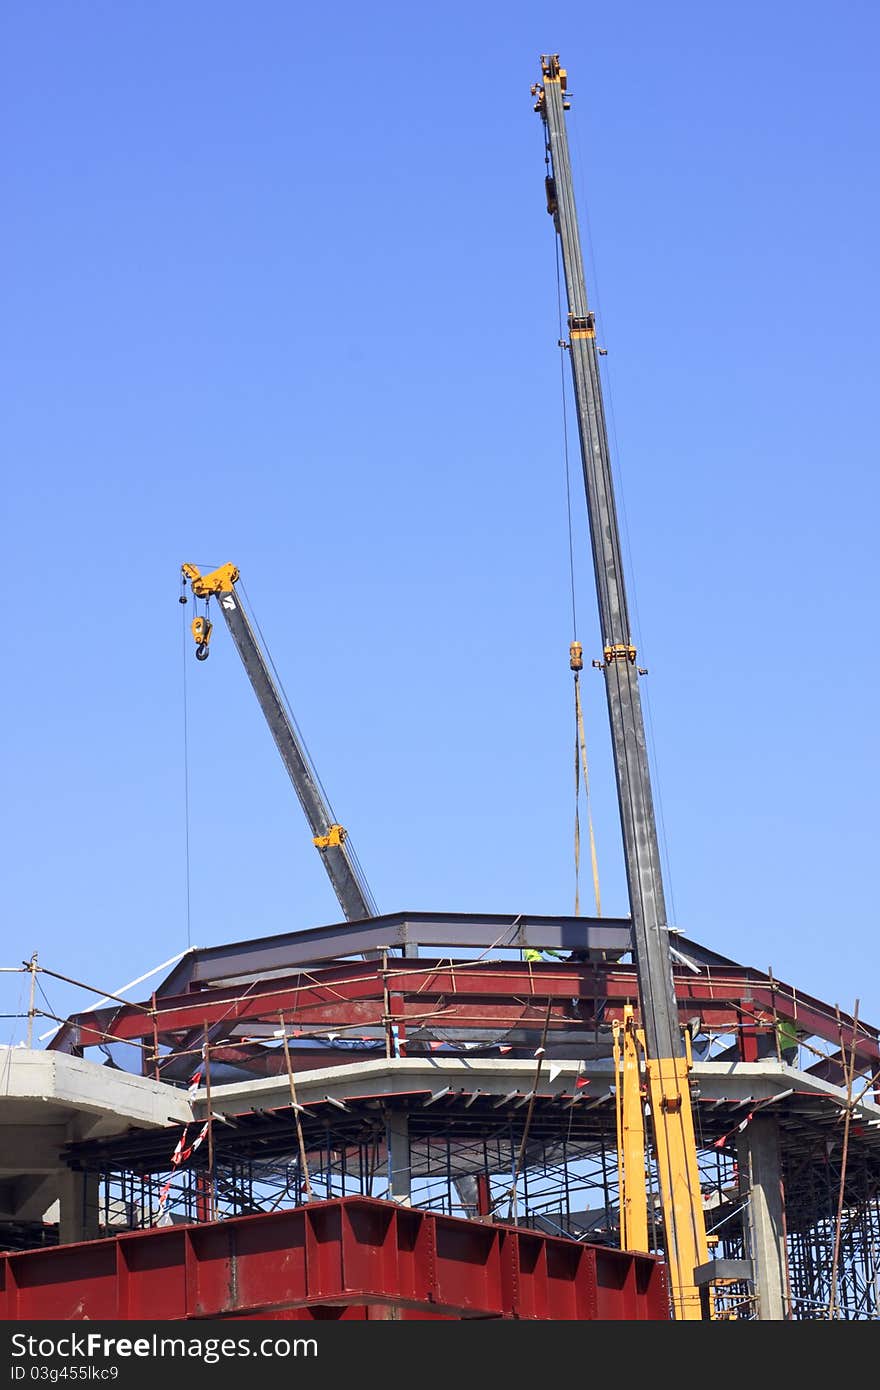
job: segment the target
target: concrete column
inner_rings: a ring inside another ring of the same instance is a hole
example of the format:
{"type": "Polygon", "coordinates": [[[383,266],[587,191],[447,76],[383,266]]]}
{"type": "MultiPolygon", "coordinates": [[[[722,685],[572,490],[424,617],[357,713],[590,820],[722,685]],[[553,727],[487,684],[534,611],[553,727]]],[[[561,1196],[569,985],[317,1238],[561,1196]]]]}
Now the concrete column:
{"type": "Polygon", "coordinates": [[[453,1184],[457,1192],[466,1216],[473,1218],[478,1214],[479,1194],[477,1177],[473,1175],[461,1175],[453,1180],[453,1184]]]}
{"type": "Polygon", "coordinates": [[[59,1240],[63,1244],[94,1239],[99,1236],[98,1177],[94,1174],[64,1169],[58,1174],[58,1187],[60,1207],[59,1240]]]}
{"type": "Polygon", "coordinates": [[[787,1316],[787,1254],[784,1233],[784,1210],[777,1122],[772,1117],[758,1115],[750,1122],[737,1141],[740,1180],[750,1198],[747,1209],[747,1237],[753,1266],[758,1320],[785,1320],[787,1316]]]}
{"type": "Polygon", "coordinates": [[[402,1110],[387,1110],[386,1115],[386,1139],[388,1160],[389,1198],[405,1205],[410,1205],[411,1193],[411,1177],[408,1115],[402,1110]]]}

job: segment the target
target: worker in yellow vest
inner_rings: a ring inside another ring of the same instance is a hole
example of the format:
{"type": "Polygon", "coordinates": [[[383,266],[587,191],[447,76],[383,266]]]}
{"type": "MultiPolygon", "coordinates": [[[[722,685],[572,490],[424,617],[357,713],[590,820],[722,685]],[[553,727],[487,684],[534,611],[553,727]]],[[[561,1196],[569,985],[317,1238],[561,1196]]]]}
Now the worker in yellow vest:
{"type": "Polygon", "coordinates": [[[528,962],[540,962],[546,956],[567,959],[564,952],[550,948],[530,948],[528,947],[523,949],[523,959],[528,962]]]}

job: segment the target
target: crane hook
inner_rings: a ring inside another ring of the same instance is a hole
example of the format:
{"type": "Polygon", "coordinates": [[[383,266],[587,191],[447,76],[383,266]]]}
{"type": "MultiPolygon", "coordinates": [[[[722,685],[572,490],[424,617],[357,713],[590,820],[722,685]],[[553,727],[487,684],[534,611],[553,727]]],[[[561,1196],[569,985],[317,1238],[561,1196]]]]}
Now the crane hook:
{"type": "Polygon", "coordinates": [[[204,617],[198,616],[192,621],[191,628],[192,634],[196,644],[196,658],[200,661],[206,660],[209,654],[209,644],[213,625],[206,615],[204,617]]]}

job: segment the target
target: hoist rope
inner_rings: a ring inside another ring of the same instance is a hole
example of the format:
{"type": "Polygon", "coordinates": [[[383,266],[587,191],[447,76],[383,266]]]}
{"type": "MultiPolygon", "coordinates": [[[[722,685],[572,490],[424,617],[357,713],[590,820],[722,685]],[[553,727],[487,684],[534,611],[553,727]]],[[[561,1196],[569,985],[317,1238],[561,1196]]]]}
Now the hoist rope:
{"type": "Polygon", "coordinates": [[[597,918],[602,916],[598,863],[590,794],[587,754],[582,707],[580,697],[579,676],[576,671],[574,678],[576,734],[575,741],[575,916],[579,915],[580,830],[579,811],[581,767],[583,772],[584,793],[587,812],[591,867],[596,913],[597,918]]]}
{"type": "Polygon", "coordinates": [[[577,639],[574,555],[571,498],[570,468],[567,417],[567,402],[565,382],[565,349],[563,345],[563,318],[560,270],[559,237],[555,237],[558,322],[560,349],[560,378],[563,434],[563,447],[567,516],[571,602],[572,610],[572,638],[577,639]]]}
{"type": "Polygon", "coordinates": [[[295,732],[302,751],[308,764],[309,771],[324,800],[332,820],[336,821],[336,815],[316,768],[315,764],[294,714],[290,701],[253,606],[243,582],[240,578],[236,587],[244,599],[250,620],[258,636],[261,648],[274,678],[274,682],[282,698],[286,714],[295,732]]]}
{"type": "Polygon", "coordinates": [[[190,858],[190,819],[189,786],[188,727],[187,657],[189,648],[187,614],[186,606],[181,605],[182,631],[182,651],[183,671],[182,676],[183,722],[184,786],[185,856],[185,881],[186,935],[187,947],[191,947],[191,881],[190,858]]]}
{"type": "MultiPolygon", "coordinates": [[[[622,543],[628,577],[627,600],[632,610],[634,642],[641,649],[641,623],[626,500],[625,478],[616,422],[614,399],[612,358],[606,355],[603,359],[603,399],[609,431],[609,460],[616,478],[616,505],[622,533],[622,543]]],[[[646,727],[648,751],[653,773],[652,788],[656,811],[659,847],[664,865],[664,892],[669,901],[668,920],[674,922],[677,918],[670,857],[653,723],[650,687],[647,683],[640,688],[646,727]]],[[[589,211],[589,199],[583,198],[579,205],[590,276],[592,300],[598,329],[604,336],[602,302],[597,259],[589,211]]],[[[573,149],[573,164],[577,171],[576,182],[582,188],[586,182],[577,106],[574,102],[570,120],[573,149]]]]}
{"type": "MultiPolygon", "coordinates": [[[[586,743],[578,673],[575,671],[575,740],[574,759],[575,781],[574,856],[575,864],[575,916],[580,915],[580,780],[582,767],[588,826],[592,878],[597,918],[601,916],[601,900],[597,854],[590,794],[586,743]]],[[[565,341],[563,335],[563,314],[559,238],[555,237],[557,305],[560,352],[560,379],[564,461],[573,639],[577,641],[576,590],[571,495],[571,487],[565,368],[565,341]]]]}

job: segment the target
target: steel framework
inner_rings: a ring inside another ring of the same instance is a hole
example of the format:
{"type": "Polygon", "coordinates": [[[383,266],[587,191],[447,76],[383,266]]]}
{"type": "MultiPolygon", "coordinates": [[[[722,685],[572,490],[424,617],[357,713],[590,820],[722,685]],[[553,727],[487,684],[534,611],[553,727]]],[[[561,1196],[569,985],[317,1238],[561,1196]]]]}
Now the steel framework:
{"type": "MultiPolygon", "coordinates": [[[[343,924],[188,953],[149,1000],[77,1014],[63,1025],[53,1045],[186,1086],[194,1070],[211,1073],[211,1103],[202,1073],[190,1129],[133,1130],[120,1138],[71,1143],[66,1162],[101,1192],[102,1226],[107,1232],[276,1212],[313,1200],[394,1198],[439,1215],[505,1222],[576,1242],[615,1246],[619,1237],[612,1023],[638,998],[625,921],[400,913],[371,923],[343,924]],[[574,960],[533,963],[519,958],[525,945],[568,949],[574,960]],[[188,1146],[207,1121],[212,1138],[175,1166],[171,1155],[188,1132],[188,1146]]],[[[749,1254],[748,1193],[737,1166],[738,1146],[756,1113],[772,1119],[778,1131],[787,1232],[789,1313],[794,1318],[879,1317],[880,1111],[874,1103],[880,1053],[878,1030],[789,985],[675,934],[675,991],[679,1020],[691,1036],[701,1195],[716,1260],[741,1260],[749,1254]]],[[[737,1319],[756,1316],[752,1285],[742,1280],[722,1285],[717,1314],[737,1319]]],[[[654,1153],[648,1155],[650,1251],[666,1248],[654,1153]]]]}
{"type": "MultiPolygon", "coordinates": [[[[408,1127],[407,1183],[412,1204],[439,1214],[508,1221],[547,1234],[616,1247],[619,1217],[613,1094],[583,1099],[540,1095],[526,1130],[529,1094],[477,1095],[456,1090],[353,1098],[341,1087],[337,1097],[301,1107],[312,1198],[387,1197],[392,1191],[393,1146],[388,1138],[391,1115],[405,1115],[408,1127]]],[[[163,1206],[159,1195],[170,1174],[170,1153],[181,1132],[135,1133],[118,1140],[83,1142],[70,1147],[69,1162],[102,1180],[105,1229],[142,1229],[158,1222],[205,1221],[212,1207],[222,1218],[299,1206],[306,1196],[291,1106],[216,1118],[212,1172],[203,1146],[174,1177],[170,1202],[163,1206]]],[[[813,1094],[788,1095],[762,1106],[762,1113],[776,1115],[782,1136],[783,1180],[786,1192],[791,1316],[800,1320],[828,1316],[841,1161],[839,1110],[813,1094]]],[[[836,1317],[879,1317],[880,1145],[873,1143],[848,1164],[836,1276],[836,1317]]],[[[735,1144],[747,1101],[704,1101],[696,1106],[701,1140],[700,1175],[707,1229],[717,1239],[716,1258],[741,1260],[748,1246],[743,1220],[750,1195],[740,1185],[735,1144]]],[[[725,1286],[719,1312],[740,1318],[753,1316],[752,1292],[743,1284],[725,1286]]],[[[664,1241],[654,1162],[649,1165],[651,1250],[662,1253],[664,1241]]]]}
{"type": "MultiPolygon", "coordinates": [[[[134,1046],[142,1070],[170,1080],[184,1080],[208,1026],[213,1058],[251,1076],[280,1071],[286,1063],[272,1040],[281,1013],[293,1036],[293,1068],[351,1063],[353,1048],[366,1056],[403,1047],[410,1056],[446,1045],[452,1050],[485,1051],[510,1046],[512,1056],[532,1056],[549,1006],[548,1042],[566,1056],[609,1055],[611,1024],[637,996],[636,968],[627,960],[629,933],[626,919],[487,917],[474,915],[396,914],[368,923],[344,924],[188,953],[150,1000],[76,1014],[67,1020],[49,1046],[79,1055],[115,1042],[134,1046]],[[569,950],[576,960],[535,965],[517,958],[528,945],[569,950]],[[431,945],[459,953],[430,958],[417,954],[431,945]]],[[[746,967],[676,933],[675,991],[680,1025],[687,1027],[697,1048],[711,1048],[715,1057],[750,1062],[781,1055],[778,1025],[783,1019],[797,1025],[806,1071],[838,1085],[845,1081],[846,1063],[854,1058],[856,1075],[872,1077],[880,1065],[880,1031],[762,971],[746,967]]]]}

